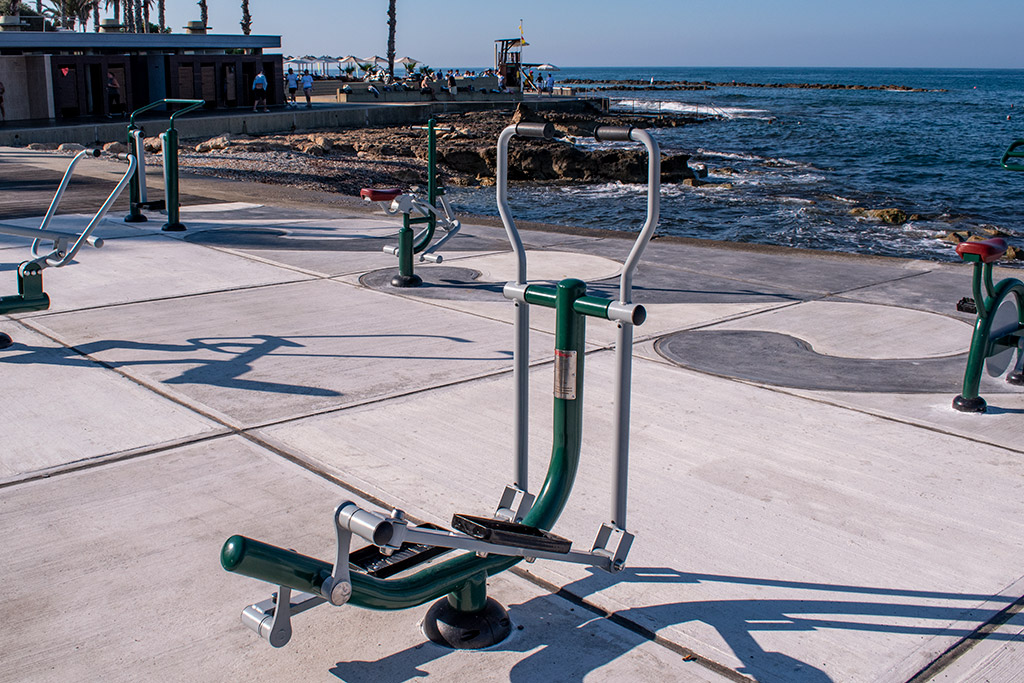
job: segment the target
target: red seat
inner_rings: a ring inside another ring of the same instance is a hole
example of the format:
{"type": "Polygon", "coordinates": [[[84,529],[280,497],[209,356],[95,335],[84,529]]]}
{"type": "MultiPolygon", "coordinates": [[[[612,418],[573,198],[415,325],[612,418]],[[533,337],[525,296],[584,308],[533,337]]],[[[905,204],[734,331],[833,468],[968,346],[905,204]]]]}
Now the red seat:
{"type": "Polygon", "coordinates": [[[402,190],[395,188],[382,189],[372,188],[362,188],[359,195],[369,201],[391,201],[402,194],[402,190]]]}
{"type": "Polygon", "coordinates": [[[961,242],[956,247],[956,253],[963,258],[968,254],[974,255],[978,256],[983,263],[991,263],[996,261],[1004,255],[1007,250],[1007,244],[1005,240],[1001,238],[993,238],[983,241],[961,242]]]}

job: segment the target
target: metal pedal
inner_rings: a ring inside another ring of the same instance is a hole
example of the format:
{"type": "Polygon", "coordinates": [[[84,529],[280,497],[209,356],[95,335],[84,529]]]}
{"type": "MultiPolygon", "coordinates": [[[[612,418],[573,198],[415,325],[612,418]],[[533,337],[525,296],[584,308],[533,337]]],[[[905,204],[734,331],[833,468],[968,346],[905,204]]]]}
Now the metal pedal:
{"type": "MultiPolygon", "coordinates": [[[[378,578],[387,578],[452,551],[448,548],[408,543],[403,543],[399,549],[386,556],[376,545],[366,546],[350,553],[348,561],[362,572],[378,578]]],[[[444,531],[442,527],[431,524],[424,524],[412,528],[439,530],[444,531]]]]}
{"type": "Polygon", "coordinates": [[[956,303],[956,311],[972,314],[977,314],[977,308],[975,300],[971,297],[963,297],[956,303]]]}
{"type": "Polygon", "coordinates": [[[571,541],[537,528],[518,523],[488,518],[455,514],[452,523],[453,528],[475,538],[501,545],[557,553],[568,553],[571,549],[571,541]]]}
{"type": "Polygon", "coordinates": [[[166,200],[156,200],[154,201],[140,202],[136,205],[143,209],[147,209],[153,211],[166,211],[166,200]]]}

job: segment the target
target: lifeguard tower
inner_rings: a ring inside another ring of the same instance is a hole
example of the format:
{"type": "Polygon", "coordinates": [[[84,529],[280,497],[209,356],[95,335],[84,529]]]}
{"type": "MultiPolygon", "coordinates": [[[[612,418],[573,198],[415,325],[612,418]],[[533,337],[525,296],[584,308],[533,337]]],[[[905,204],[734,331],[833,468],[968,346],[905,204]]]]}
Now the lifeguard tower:
{"type": "Polygon", "coordinates": [[[506,87],[522,92],[522,48],[528,44],[523,37],[511,39],[500,39],[495,41],[495,70],[497,74],[504,76],[506,87]]]}

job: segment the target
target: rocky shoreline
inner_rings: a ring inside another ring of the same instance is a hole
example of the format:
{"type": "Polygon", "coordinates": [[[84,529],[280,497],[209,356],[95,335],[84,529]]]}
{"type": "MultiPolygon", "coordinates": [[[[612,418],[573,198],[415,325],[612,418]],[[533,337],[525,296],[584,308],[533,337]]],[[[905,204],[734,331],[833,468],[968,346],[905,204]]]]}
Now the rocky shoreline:
{"type": "Polygon", "coordinates": [[[587,86],[576,90],[583,91],[626,90],[670,90],[706,90],[718,87],[733,87],[787,89],[832,90],[870,90],[900,92],[945,92],[945,89],[931,90],[900,85],[873,85],[849,84],[777,83],[757,83],[730,81],[724,82],[701,81],[697,82],[691,81],[645,80],[634,79],[620,80],[580,79],[567,79],[560,82],[561,85],[578,86],[587,86]]]}
{"type": "MultiPolygon", "coordinates": [[[[295,186],[356,196],[363,187],[407,186],[426,183],[426,133],[408,126],[385,127],[325,130],[310,134],[248,135],[225,135],[210,139],[183,141],[179,161],[182,172],[295,186]]],[[[495,141],[504,126],[522,121],[548,121],[556,126],[556,141],[521,140],[510,150],[509,176],[512,181],[582,182],[636,182],[646,176],[645,152],[634,148],[590,148],[573,143],[592,139],[593,130],[599,125],[629,125],[651,129],[696,124],[712,117],[677,115],[642,117],[604,114],[598,110],[585,114],[551,112],[541,116],[521,104],[511,116],[508,112],[472,112],[437,116],[437,164],[447,184],[467,186],[492,185],[496,168],[495,141]]],[[[662,160],[662,181],[699,183],[706,171],[688,166],[689,154],[665,154],[662,160]]],[[[147,147],[158,152],[159,139],[147,139],[147,147]]]]}

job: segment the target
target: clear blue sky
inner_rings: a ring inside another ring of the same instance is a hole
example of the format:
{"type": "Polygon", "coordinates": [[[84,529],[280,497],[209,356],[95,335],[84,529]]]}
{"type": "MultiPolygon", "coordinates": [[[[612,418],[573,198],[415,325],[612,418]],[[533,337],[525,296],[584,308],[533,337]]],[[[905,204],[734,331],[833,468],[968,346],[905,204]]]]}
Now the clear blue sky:
{"type": "MultiPolygon", "coordinates": [[[[520,18],[529,44],[525,60],[551,62],[561,66],[751,66],[988,67],[1024,68],[1024,0],[651,0],[645,1],[521,0],[514,3],[483,0],[398,0],[397,51],[435,67],[488,66],[493,62],[493,40],[518,35],[520,18]]],[[[254,34],[281,35],[283,54],[386,55],[388,0],[301,0],[294,2],[250,0],[254,34]]],[[[240,33],[240,1],[210,0],[210,23],[215,33],[240,33]]],[[[195,0],[167,0],[167,21],[174,31],[200,16],[195,0]]]]}

